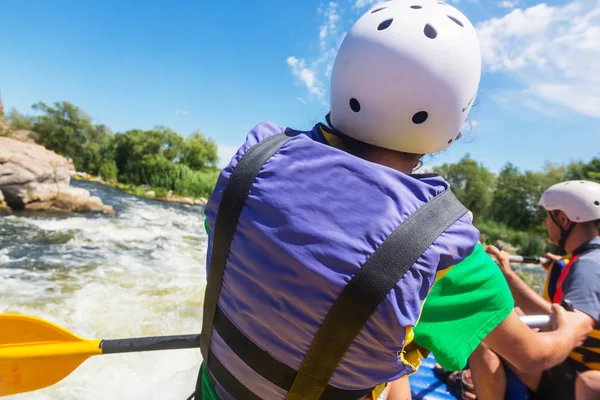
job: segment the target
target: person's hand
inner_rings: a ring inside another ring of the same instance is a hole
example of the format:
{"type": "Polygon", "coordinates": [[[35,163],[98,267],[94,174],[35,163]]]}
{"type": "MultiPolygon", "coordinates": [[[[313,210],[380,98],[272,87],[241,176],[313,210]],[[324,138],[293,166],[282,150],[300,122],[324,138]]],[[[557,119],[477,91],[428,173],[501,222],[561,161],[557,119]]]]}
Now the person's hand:
{"type": "Polygon", "coordinates": [[[545,263],[542,263],[542,267],[547,270],[552,264],[553,263],[561,259],[563,257],[554,254],[552,253],[547,253],[543,256],[549,260],[549,261],[545,263]]]}
{"type": "Polygon", "coordinates": [[[512,271],[510,264],[509,258],[507,253],[503,252],[496,247],[497,246],[489,245],[485,248],[486,253],[494,260],[504,274],[508,273],[512,271]]]}
{"type": "Polygon", "coordinates": [[[589,334],[593,330],[594,320],[588,315],[579,311],[570,312],[566,310],[561,306],[557,304],[552,304],[552,318],[555,330],[563,330],[573,341],[573,348],[581,346],[589,334]]]}

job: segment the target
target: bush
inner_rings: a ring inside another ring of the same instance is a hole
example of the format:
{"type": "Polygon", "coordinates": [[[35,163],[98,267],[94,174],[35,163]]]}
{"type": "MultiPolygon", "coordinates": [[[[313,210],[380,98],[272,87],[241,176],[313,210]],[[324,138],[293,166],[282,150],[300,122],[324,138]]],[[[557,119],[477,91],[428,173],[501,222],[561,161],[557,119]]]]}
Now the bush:
{"type": "Polygon", "coordinates": [[[163,198],[167,197],[168,191],[167,189],[161,188],[154,188],[153,190],[155,193],[155,197],[158,198],[163,198]]]}
{"type": "Polygon", "coordinates": [[[541,256],[546,253],[547,241],[541,237],[533,234],[529,234],[519,247],[519,254],[524,255],[537,256],[541,256]]]}
{"type": "Polygon", "coordinates": [[[174,186],[174,191],[179,194],[195,197],[209,197],[215,186],[219,173],[220,172],[207,172],[193,171],[184,165],[178,164],[180,168],[180,174],[174,186]]]}
{"type": "Polygon", "coordinates": [[[100,175],[103,180],[110,182],[116,182],[118,175],[118,170],[115,161],[111,160],[112,161],[107,161],[103,162],[99,170],[100,175]]]}

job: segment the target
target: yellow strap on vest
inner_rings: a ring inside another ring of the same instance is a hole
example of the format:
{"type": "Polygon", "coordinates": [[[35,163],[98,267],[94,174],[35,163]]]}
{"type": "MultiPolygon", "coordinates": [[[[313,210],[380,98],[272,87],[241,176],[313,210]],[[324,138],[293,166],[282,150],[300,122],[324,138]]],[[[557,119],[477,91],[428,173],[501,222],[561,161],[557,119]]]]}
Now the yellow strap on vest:
{"type": "Polygon", "coordinates": [[[378,386],[372,391],[371,396],[373,400],[377,400],[385,390],[387,386],[387,384],[385,383],[378,386]]]}

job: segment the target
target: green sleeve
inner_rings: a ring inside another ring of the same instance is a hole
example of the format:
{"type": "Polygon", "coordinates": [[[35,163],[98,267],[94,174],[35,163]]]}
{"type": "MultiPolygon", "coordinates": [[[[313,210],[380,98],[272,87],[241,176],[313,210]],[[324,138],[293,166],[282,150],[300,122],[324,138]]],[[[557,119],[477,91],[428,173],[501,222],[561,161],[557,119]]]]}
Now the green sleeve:
{"type": "Polygon", "coordinates": [[[507,317],[514,307],[514,301],[509,288],[498,266],[485,252],[482,246],[478,244],[471,255],[460,263],[454,266],[434,284],[424,304],[420,318],[414,330],[416,344],[434,353],[437,361],[443,368],[452,371],[460,370],[466,366],[468,358],[481,341],[507,317]]]}
{"type": "Polygon", "coordinates": [[[208,374],[204,365],[204,364],[200,367],[202,368],[201,377],[202,392],[202,396],[198,396],[196,397],[205,400],[220,400],[210,380],[209,379],[208,374]]]}
{"type": "Polygon", "coordinates": [[[204,220],[204,226],[207,234],[210,234],[210,228],[208,224],[207,217],[205,217],[204,220]]]}

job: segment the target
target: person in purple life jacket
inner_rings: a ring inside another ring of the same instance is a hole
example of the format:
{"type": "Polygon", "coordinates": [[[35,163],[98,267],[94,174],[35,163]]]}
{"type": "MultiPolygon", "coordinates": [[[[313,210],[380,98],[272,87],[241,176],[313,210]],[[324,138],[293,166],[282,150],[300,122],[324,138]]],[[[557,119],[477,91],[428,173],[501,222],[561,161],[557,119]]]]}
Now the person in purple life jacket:
{"type": "MultiPolygon", "coordinates": [[[[246,140],[221,173],[205,210],[208,237],[207,276],[201,345],[203,360],[196,387],[196,397],[206,399],[356,399],[385,397],[387,384],[415,372],[421,358],[432,350],[442,365],[463,368],[469,355],[482,340],[512,362],[523,363],[541,359],[549,365],[567,354],[552,332],[537,335],[527,328],[513,311],[513,298],[496,266],[478,243],[479,231],[472,225],[472,216],[452,194],[446,182],[436,174],[412,174],[424,155],[443,151],[460,138],[460,132],[477,92],[481,71],[481,55],[476,31],[467,18],[455,8],[435,0],[389,1],[374,6],[353,25],[340,46],[331,75],[330,113],[310,130],[301,131],[266,121],[257,125],[247,135],[246,140]],[[524,356],[517,350],[526,345],[539,349],[524,356]]],[[[553,309],[560,331],[570,331],[576,342],[578,319],[557,307],[553,309]]]]}

